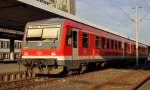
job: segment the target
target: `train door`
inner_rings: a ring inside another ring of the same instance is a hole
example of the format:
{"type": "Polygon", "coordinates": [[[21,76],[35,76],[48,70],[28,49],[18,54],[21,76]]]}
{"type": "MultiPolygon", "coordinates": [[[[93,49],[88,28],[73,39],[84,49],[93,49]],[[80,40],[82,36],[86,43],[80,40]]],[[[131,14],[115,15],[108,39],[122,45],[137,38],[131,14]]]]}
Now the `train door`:
{"type": "Polygon", "coordinates": [[[77,29],[72,29],[72,59],[74,60],[78,60],[78,33],[77,29]]]}

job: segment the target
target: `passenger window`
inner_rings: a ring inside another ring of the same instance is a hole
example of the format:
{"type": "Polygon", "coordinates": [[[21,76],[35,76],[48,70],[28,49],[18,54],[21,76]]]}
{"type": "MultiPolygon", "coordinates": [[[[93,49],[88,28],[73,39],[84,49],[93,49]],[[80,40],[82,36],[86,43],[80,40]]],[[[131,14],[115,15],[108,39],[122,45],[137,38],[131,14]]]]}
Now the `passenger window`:
{"type": "Polygon", "coordinates": [[[96,48],[100,48],[100,37],[98,36],[96,36],[95,46],[96,48]]]}
{"type": "Polygon", "coordinates": [[[136,45],[134,45],[134,50],[136,50],[136,45]]]}
{"type": "Polygon", "coordinates": [[[121,42],[119,40],[119,50],[121,50],[121,42]]]}
{"type": "Polygon", "coordinates": [[[116,40],[115,42],[115,49],[116,51],[118,47],[117,42],[116,40]]]}
{"type": "Polygon", "coordinates": [[[66,35],[66,45],[71,45],[72,41],[72,32],[73,31],[69,30],[66,35]]]}
{"type": "Polygon", "coordinates": [[[111,48],[110,47],[110,39],[107,39],[107,49],[111,48]]]}
{"type": "Polygon", "coordinates": [[[102,48],[105,49],[105,39],[106,38],[102,37],[102,48]]]}
{"type": "Polygon", "coordinates": [[[127,52],[129,49],[129,44],[127,42],[127,52]]]}
{"type": "Polygon", "coordinates": [[[142,48],[143,53],[144,52],[144,48],[142,48]]]}
{"type": "Polygon", "coordinates": [[[113,51],[114,47],[114,40],[111,40],[111,48],[113,51]]]}
{"type": "Polygon", "coordinates": [[[125,43],[124,46],[125,49],[123,50],[127,51],[127,43],[125,43]]]}
{"type": "Polygon", "coordinates": [[[88,33],[83,32],[82,35],[82,47],[84,48],[88,48],[88,33]]]}

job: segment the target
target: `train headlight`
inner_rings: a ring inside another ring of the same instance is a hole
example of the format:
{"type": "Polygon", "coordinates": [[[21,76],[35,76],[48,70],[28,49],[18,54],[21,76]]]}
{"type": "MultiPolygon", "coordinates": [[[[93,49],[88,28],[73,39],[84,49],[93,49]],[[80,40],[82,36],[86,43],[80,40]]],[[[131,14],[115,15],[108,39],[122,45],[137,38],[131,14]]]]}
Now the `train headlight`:
{"type": "Polygon", "coordinates": [[[56,56],[56,54],[57,53],[53,52],[52,51],[51,56],[56,56]]]}
{"type": "Polygon", "coordinates": [[[26,52],[25,51],[24,56],[28,56],[28,53],[26,52]]]}

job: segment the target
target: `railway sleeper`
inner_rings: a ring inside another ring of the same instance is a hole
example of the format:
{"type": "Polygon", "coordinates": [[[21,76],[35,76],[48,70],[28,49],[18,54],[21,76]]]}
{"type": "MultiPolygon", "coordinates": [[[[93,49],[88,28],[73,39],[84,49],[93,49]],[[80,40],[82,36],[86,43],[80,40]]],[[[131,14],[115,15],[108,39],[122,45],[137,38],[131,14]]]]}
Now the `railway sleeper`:
{"type": "Polygon", "coordinates": [[[0,75],[1,79],[0,82],[4,82],[13,81],[25,79],[27,76],[25,72],[16,72],[18,73],[14,72],[16,73],[5,73],[0,75]]]}

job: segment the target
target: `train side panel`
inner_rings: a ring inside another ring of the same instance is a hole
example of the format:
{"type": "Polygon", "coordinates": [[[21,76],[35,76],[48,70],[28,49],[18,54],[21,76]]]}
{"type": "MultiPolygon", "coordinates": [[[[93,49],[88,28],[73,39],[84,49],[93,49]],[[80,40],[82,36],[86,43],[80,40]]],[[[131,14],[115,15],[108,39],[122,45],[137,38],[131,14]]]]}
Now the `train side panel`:
{"type": "MultiPolygon", "coordinates": [[[[78,58],[77,60],[73,60],[69,61],[72,66],[78,68],[81,63],[96,62],[113,61],[129,60],[131,61],[135,60],[135,53],[134,42],[128,39],[123,38],[113,34],[106,32],[105,32],[102,30],[98,30],[94,28],[89,27],[81,24],[69,21],[66,21],[66,27],[71,28],[76,28],[78,31],[78,58]],[[83,33],[87,33],[88,35],[88,46],[87,48],[83,48],[83,43],[82,39],[83,37],[83,33]],[[99,36],[100,38],[100,47],[98,48],[95,47],[96,39],[95,41],[96,36],[99,36]],[[118,45],[119,46],[117,42],[117,45],[113,45],[113,47],[110,45],[112,44],[111,40],[114,40],[118,42],[121,42],[121,46],[119,49],[118,45]],[[102,40],[103,36],[105,38],[104,47],[103,49],[102,45],[102,40]],[[107,45],[109,41],[109,46],[107,46],[107,45]],[[110,40],[107,40],[108,39],[110,40]]],[[[71,57],[72,55],[72,49],[71,45],[70,47],[65,45],[65,52],[66,54],[70,54],[71,57]]],[[[140,57],[141,59],[142,52],[140,52],[140,57]]],[[[146,55],[146,53],[143,52],[143,55],[146,55]]]]}

